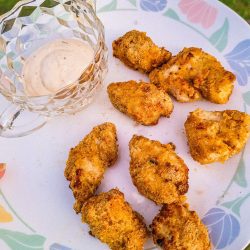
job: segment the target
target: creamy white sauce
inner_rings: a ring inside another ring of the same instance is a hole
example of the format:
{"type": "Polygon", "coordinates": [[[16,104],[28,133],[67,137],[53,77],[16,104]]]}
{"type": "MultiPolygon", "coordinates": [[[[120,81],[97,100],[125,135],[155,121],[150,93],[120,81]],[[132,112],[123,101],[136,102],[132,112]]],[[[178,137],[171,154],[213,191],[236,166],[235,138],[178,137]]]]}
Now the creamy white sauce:
{"type": "Polygon", "coordinates": [[[90,45],[76,39],[59,39],[61,40],[56,40],[44,45],[36,51],[29,57],[25,61],[22,74],[24,82],[24,90],[28,96],[38,96],[54,94],[59,90],[77,81],[83,73],[86,68],[92,61],[94,56],[94,52],[90,45]]]}

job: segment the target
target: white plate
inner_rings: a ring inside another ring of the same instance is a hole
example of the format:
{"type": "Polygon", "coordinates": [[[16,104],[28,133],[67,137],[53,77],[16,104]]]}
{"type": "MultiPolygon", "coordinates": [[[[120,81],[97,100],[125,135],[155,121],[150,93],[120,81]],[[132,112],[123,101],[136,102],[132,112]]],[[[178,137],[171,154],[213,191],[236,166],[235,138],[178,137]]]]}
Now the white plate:
{"type": "MultiPolygon", "coordinates": [[[[129,172],[129,160],[128,143],[133,134],[140,134],[164,143],[171,142],[176,143],[178,153],[190,168],[188,200],[192,209],[196,210],[208,226],[215,248],[232,250],[245,248],[250,239],[250,170],[247,165],[250,160],[250,144],[248,143],[243,153],[233,157],[224,164],[211,164],[203,167],[193,160],[188,152],[187,142],[183,129],[183,125],[189,112],[199,107],[208,110],[238,109],[248,111],[250,103],[250,29],[247,23],[218,1],[188,0],[102,0],[97,3],[98,15],[105,25],[107,44],[109,48],[109,73],[103,89],[96,98],[95,102],[85,110],[75,115],[57,118],[36,133],[20,139],[0,139],[0,161],[8,164],[5,176],[1,179],[0,212],[0,249],[26,250],[33,249],[49,249],[63,250],[70,249],[87,250],[108,249],[108,247],[88,234],[88,226],[81,223],[81,218],[75,214],[72,208],[74,201],[72,193],[63,174],[69,149],[77,144],[94,126],[107,121],[115,123],[118,131],[119,149],[119,158],[114,167],[108,170],[98,192],[118,187],[135,209],[145,217],[146,221],[149,225],[160,207],[140,195],[132,184],[129,172]],[[130,119],[112,107],[106,92],[106,86],[109,82],[132,80],[148,80],[146,76],[129,69],[112,56],[111,44],[113,40],[131,29],[144,30],[158,44],[176,53],[185,47],[193,46],[200,47],[217,57],[226,68],[235,72],[238,78],[232,97],[227,105],[218,105],[203,101],[187,104],[174,103],[175,109],[170,119],[162,118],[157,126],[147,127],[137,125],[130,119]]],[[[153,247],[152,242],[148,242],[146,248],[153,247]]],[[[6,105],[5,101],[1,98],[1,106],[6,105]]]]}

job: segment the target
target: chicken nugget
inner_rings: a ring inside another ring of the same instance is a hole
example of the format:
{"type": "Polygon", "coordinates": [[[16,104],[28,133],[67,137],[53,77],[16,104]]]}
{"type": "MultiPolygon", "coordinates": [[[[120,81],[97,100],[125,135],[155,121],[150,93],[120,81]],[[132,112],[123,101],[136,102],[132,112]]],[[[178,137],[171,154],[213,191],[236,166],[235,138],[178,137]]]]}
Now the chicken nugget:
{"type": "Polygon", "coordinates": [[[156,45],[153,42],[146,34],[145,32],[141,32],[136,30],[133,30],[128,32],[123,36],[114,41],[112,45],[113,47],[113,55],[121,60],[123,63],[132,68],[146,73],[151,71],[155,68],[160,66],[168,61],[171,57],[171,53],[164,48],[160,48],[156,45]]]}
{"type": "Polygon", "coordinates": [[[202,222],[195,211],[190,211],[187,204],[182,205],[178,204],[172,204],[168,205],[164,205],[160,211],[160,212],[154,219],[151,226],[154,243],[160,246],[164,250],[207,250],[211,249],[211,243],[209,237],[208,230],[202,222]]]}
{"type": "Polygon", "coordinates": [[[142,216],[133,210],[131,206],[126,202],[124,198],[124,194],[117,189],[113,189],[108,192],[100,194],[89,199],[84,205],[82,209],[82,222],[89,224],[90,230],[90,234],[96,237],[101,241],[109,245],[112,250],[142,250],[148,235],[148,232],[142,216]]]}
{"type": "Polygon", "coordinates": [[[214,162],[224,162],[230,157],[240,152],[246,143],[250,133],[250,115],[236,110],[214,111],[214,112],[198,109],[190,113],[185,123],[185,129],[192,158],[202,164],[206,164],[214,162]]]}
{"type": "Polygon", "coordinates": [[[188,169],[183,160],[175,153],[175,149],[172,143],[165,145],[157,141],[154,141],[141,136],[134,135],[129,144],[131,161],[130,162],[130,173],[133,183],[141,194],[158,204],[166,204],[182,202],[186,199],[184,195],[188,190],[188,169]]]}
{"type": "Polygon", "coordinates": [[[80,212],[83,204],[88,198],[94,195],[94,193],[100,184],[105,172],[106,168],[112,166],[117,159],[118,151],[117,138],[115,125],[111,123],[105,123],[98,126],[94,127],[92,131],[74,148],[73,147],[70,151],[65,170],[65,176],[68,181],[70,181],[70,187],[76,200],[74,206],[75,211],[78,213],[80,212]]]}
{"type": "Polygon", "coordinates": [[[144,125],[153,125],[157,124],[160,117],[163,116],[169,117],[173,110],[173,104],[171,98],[163,91],[157,89],[157,87],[152,84],[142,82],[138,83],[134,81],[125,82],[113,83],[108,86],[108,92],[110,100],[113,106],[133,119],[137,122],[144,125]]]}
{"type": "Polygon", "coordinates": [[[190,102],[198,100],[202,97],[214,103],[222,104],[227,103],[234,87],[233,83],[235,80],[235,75],[228,71],[227,72],[216,58],[198,48],[185,48],[178,54],[160,68],[158,68],[152,71],[149,76],[151,82],[168,93],[175,97],[178,102],[190,102]]]}

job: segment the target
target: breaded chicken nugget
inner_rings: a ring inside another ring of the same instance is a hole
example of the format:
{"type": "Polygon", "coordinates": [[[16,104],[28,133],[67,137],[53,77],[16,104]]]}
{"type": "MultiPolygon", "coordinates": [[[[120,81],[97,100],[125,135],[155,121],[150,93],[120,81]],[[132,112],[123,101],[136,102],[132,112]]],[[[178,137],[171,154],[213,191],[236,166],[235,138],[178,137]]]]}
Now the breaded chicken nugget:
{"type": "Polygon", "coordinates": [[[82,222],[88,223],[91,231],[90,234],[96,237],[103,242],[109,245],[112,250],[142,250],[145,241],[148,235],[147,228],[143,221],[143,217],[132,209],[130,205],[126,202],[124,198],[124,194],[117,189],[113,189],[106,193],[102,193],[89,199],[84,205],[82,209],[82,222]]]}
{"type": "Polygon", "coordinates": [[[171,98],[164,91],[156,89],[158,88],[152,84],[142,82],[138,83],[134,81],[125,82],[113,83],[108,86],[108,92],[111,103],[120,111],[124,113],[133,119],[137,122],[146,125],[153,125],[157,124],[160,117],[165,116],[169,117],[173,110],[173,104],[171,98]]]}
{"type": "Polygon", "coordinates": [[[114,164],[117,158],[118,151],[116,130],[115,126],[111,123],[105,123],[95,127],[75,148],[71,148],[65,170],[65,176],[68,181],[70,181],[70,186],[69,186],[72,190],[76,201],[74,205],[74,209],[78,214],[80,212],[83,204],[89,197],[93,196],[100,183],[103,178],[106,168],[114,164]]]}
{"type": "Polygon", "coordinates": [[[164,90],[175,97],[178,102],[189,102],[197,100],[201,98],[201,96],[214,103],[222,104],[227,103],[232,92],[233,88],[233,83],[235,80],[235,75],[228,71],[227,72],[216,58],[198,48],[186,48],[161,67],[152,71],[149,76],[152,83],[164,90]]]}
{"type": "Polygon", "coordinates": [[[112,45],[113,47],[113,55],[121,60],[125,64],[130,67],[136,70],[139,70],[146,73],[151,71],[155,68],[160,66],[168,61],[171,57],[171,53],[164,48],[160,48],[154,44],[151,38],[147,37],[145,32],[141,32],[136,30],[133,30],[128,32],[123,36],[114,41],[112,45]]]}
{"type": "Polygon", "coordinates": [[[134,135],[129,144],[131,161],[130,162],[130,173],[133,182],[140,193],[158,204],[173,203],[183,202],[185,198],[184,194],[188,191],[188,169],[184,162],[175,152],[173,144],[164,145],[157,141],[153,141],[141,136],[134,135]]]}
{"type": "Polygon", "coordinates": [[[189,208],[187,204],[182,205],[176,204],[169,205],[164,205],[158,215],[154,219],[151,226],[154,243],[162,247],[162,249],[167,250],[207,250],[211,249],[211,245],[207,229],[200,219],[195,211],[189,211],[189,208]]]}
{"type": "Polygon", "coordinates": [[[224,162],[230,157],[240,152],[244,146],[250,134],[250,115],[236,110],[215,111],[215,112],[200,110],[202,109],[197,109],[189,115],[185,123],[185,128],[191,155],[194,159],[202,164],[206,164],[214,162],[224,162]]]}

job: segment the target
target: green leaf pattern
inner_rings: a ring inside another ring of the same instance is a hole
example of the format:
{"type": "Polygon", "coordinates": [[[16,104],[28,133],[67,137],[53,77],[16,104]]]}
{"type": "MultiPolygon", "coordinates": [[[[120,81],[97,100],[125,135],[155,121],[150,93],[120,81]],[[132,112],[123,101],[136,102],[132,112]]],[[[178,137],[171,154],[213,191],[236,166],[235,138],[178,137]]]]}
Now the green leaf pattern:
{"type": "Polygon", "coordinates": [[[248,194],[242,197],[239,197],[232,201],[226,202],[221,204],[221,206],[223,206],[229,209],[233,212],[240,217],[240,210],[241,206],[245,201],[249,196],[250,198],[250,193],[248,193],[248,194]]]}
{"type": "Polygon", "coordinates": [[[43,250],[44,248],[45,237],[35,234],[31,234],[31,235],[15,231],[12,231],[4,229],[0,229],[0,239],[1,239],[9,246],[11,250],[43,250]]]}
{"type": "Polygon", "coordinates": [[[219,51],[223,51],[227,45],[228,41],[228,37],[229,23],[227,18],[226,18],[222,26],[216,31],[215,31],[209,39],[209,40],[218,50],[219,51]]]}
{"type": "Polygon", "coordinates": [[[180,20],[179,16],[177,14],[173,9],[169,8],[163,15],[171,18],[175,20],[180,20]]]}
{"type": "Polygon", "coordinates": [[[243,158],[244,157],[241,157],[238,167],[237,171],[233,179],[233,181],[237,183],[240,186],[245,188],[246,186],[247,188],[247,181],[245,175],[245,171],[246,167],[245,162],[243,158]]]}
{"type": "Polygon", "coordinates": [[[136,7],[136,0],[128,0],[132,5],[136,7]]]}
{"type": "Polygon", "coordinates": [[[247,92],[243,94],[243,98],[245,102],[249,107],[250,105],[250,91],[247,92]]]}
{"type": "Polygon", "coordinates": [[[112,0],[110,3],[104,6],[100,9],[98,10],[99,14],[101,12],[106,12],[116,10],[117,6],[117,0],[112,0]]]}

